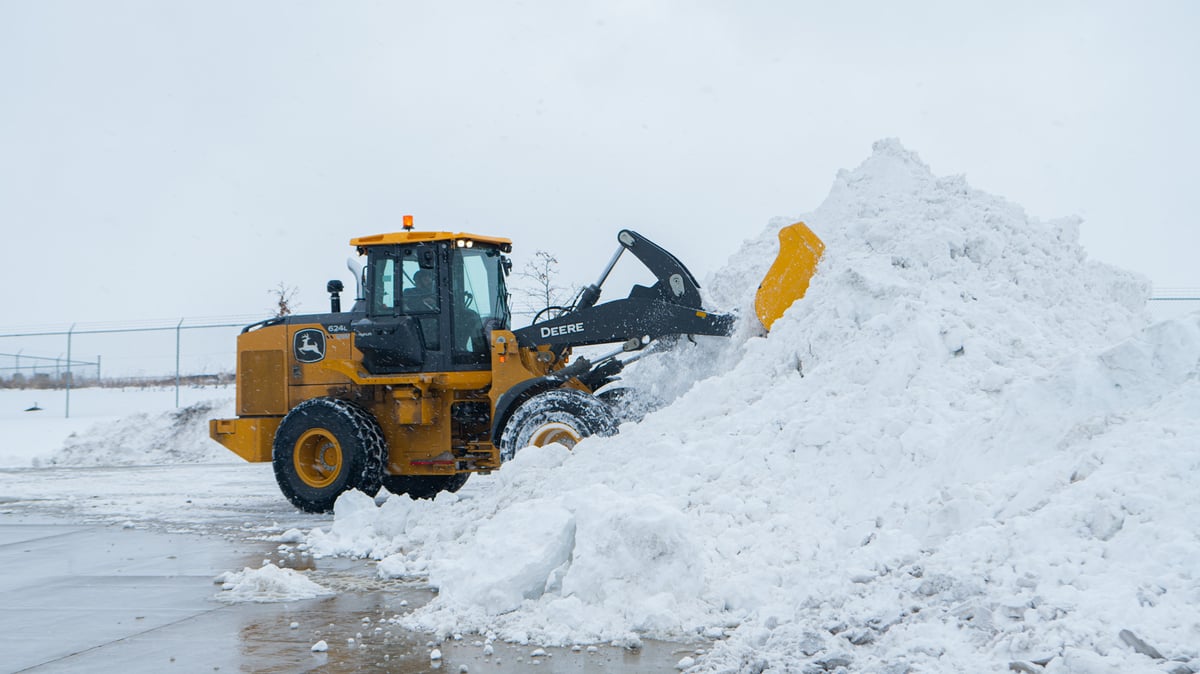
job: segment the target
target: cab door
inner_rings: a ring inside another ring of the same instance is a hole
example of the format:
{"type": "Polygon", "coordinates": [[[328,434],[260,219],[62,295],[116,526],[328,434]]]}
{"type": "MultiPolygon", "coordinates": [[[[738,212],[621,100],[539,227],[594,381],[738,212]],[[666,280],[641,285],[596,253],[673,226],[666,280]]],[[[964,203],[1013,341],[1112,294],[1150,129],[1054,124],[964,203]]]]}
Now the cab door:
{"type": "Polygon", "coordinates": [[[373,247],[368,254],[367,291],[367,316],[353,325],[356,345],[363,354],[364,368],[374,374],[444,371],[447,365],[446,346],[448,323],[443,311],[447,295],[442,277],[445,270],[446,244],[438,242],[373,247]]]}

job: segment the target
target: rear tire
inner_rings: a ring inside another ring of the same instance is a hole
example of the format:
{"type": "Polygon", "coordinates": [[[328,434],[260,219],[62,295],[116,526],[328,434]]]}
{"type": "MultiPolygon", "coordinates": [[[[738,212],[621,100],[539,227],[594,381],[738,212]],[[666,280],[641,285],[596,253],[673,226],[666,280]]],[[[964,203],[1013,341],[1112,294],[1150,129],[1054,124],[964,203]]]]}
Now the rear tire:
{"type": "Polygon", "coordinates": [[[542,446],[556,442],[572,449],[582,439],[593,435],[608,436],[617,433],[618,423],[611,407],[593,395],[574,389],[552,389],[533,396],[520,405],[511,416],[501,435],[500,448],[502,462],[511,460],[519,449],[529,446],[542,446]]]}
{"type": "Polygon", "coordinates": [[[380,488],[387,447],[380,426],[371,414],[354,403],[334,398],[315,398],[300,403],[285,416],[273,439],[273,464],[276,478],[282,492],[296,507],[308,512],[329,512],[342,492],[355,488],[373,497],[380,488]]]}
{"type": "Polygon", "coordinates": [[[397,495],[406,494],[413,499],[431,499],[441,492],[457,492],[468,480],[470,473],[459,473],[454,475],[388,475],[383,477],[383,486],[390,492],[397,495]]]}

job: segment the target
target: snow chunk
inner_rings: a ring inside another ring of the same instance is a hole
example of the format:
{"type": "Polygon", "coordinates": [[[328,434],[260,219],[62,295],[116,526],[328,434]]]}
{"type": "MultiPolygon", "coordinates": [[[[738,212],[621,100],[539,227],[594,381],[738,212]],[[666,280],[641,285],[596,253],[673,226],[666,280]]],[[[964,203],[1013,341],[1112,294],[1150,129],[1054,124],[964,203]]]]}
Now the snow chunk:
{"type": "Polygon", "coordinates": [[[297,571],[278,567],[271,563],[257,569],[246,568],[241,572],[226,572],[218,576],[214,582],[222,585],[222,592],[215,597],[219,601],[230,603],[249,602],[276,602],[309,599],[334,593],[330,590],[310,580],[297,571]]]}
{"type": "Polygon", "coordinates": [[[562,579],[562,594],[590,605],[601,605],[629,616],[641,630],[668,631],[682,627],[676,612],[681,604],[690,604],[703,590],[705,572],[702,551],[687,519],[681,512],[655,496],[630,498],[602,485],[574,491],[566,501],[575,513],[577,534],[571,563],[562,579]]]}
{"type": "Polygon", "coordinates": [[[446,602],[480,606],[490,616],[515,610],[525,599],[538,599],[545,591],[554,571],[567,563],[574,545],[575,521],[572,513],[553,501],[539,500],[516,504],[498,513],[478,529],[471,543],[456,557],[434,566],[430,575],[431,582],[439,588],[439,599],[446,602]]]}
{"type": "Polygon", "coordinates": [[[275,537],[271,538],[271,540],[288,544],[295,544],[302,543],[306,540],[306,536],[300,529],[292,528],[275,537]]]}

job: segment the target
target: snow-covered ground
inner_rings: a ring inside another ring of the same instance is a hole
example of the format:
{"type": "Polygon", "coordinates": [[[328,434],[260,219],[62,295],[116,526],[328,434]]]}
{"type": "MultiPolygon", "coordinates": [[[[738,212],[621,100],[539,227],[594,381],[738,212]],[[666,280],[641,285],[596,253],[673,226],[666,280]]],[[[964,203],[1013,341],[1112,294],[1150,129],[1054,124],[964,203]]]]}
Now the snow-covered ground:
{"type": "Polygon", "coordinates": [[[63,390],[0,389],[0,467],[19,467],[59,465],[100,466],[219,462],[233,463],[239,460],[207,436],[208,418],[233,416],[233,387],[182,387],[177,408],[174,387],[117,388],[83,388],[70,391],[70,417],[67,416],[67,397],[63,390]]]}
{"type": "Polygon", "coordinates": [[[233,387],[180,389],[180,407],[176,409],[174,388],[85,388],[71,391],[71,418],[64,417],[64,391],[0,389],[0,502],[7,504],[5,512],[52,514],[78,522],[101,522],[154,527],[171,531],[229,534],[233,538],[263,538],[305,522],[312,526],[318,519],[295,511],[279,494],[270,464],[248,464],[208,438],[208,418],[233,415],[233,387]],[[42,410],[26,412],[35,402],[42,410]]]}
{"type": "MultiPolygon", "coordinates": [[[[664,638],[705,643],[701,656],[680,663],[689,672],[921,671],[1200,672],[1200,488],[1200,313],[1153,324],[1146,311],[1146,279],[1089,260],[1077,241],[1078,220],[1038,221],[1013,204],[974,189],[960,177],[939,177],[896,141],[881,141],[861,167],[839,174],[827,200],[803,219],[827,242],[826,256],[805,300],[793,307],[766,337],[747,320],[732,339],[706,339],[642,360],[626,379],[660,408],[613,438],[589,439],[575,448],[528,448],[495,475],[474,477],[461,492],[427,501],[344,494],[331,527],[310,529],[305,542],[317,554],[375,558],[383,578],[426,578],[441,590],[434,601],[404,618],[407,626],[447,635],[473,631],[519,642],[570,644],[664,638]]],[[[34,402],[0,390],[0,463],[44,468],[4,474],[6,498],[53,488],[53,466],[238,461],[207,439],[204,418],[226,414],[230,392],[190,391],[187,405],[218,398],[218,405],[173,411],[173,392],[132,424],[101,418],[48,421],[56,412],[13,412],[34,402]]],[[[750,314],[753,291],[774,255],[780,218],[748,242],[705,284],[710,305],[750,314]]],[[[270,467],[237,464],[214,468],[212,512],[240,506],[221,480],[236,473],[268,490],[270,467]]],[[[168,520],[172,488],[134,515],[168,520]]],[[[132,489],[155,486],[155,467],[139,467],[132,489]]],[[[251,498],[283,500],[274,490],[251,498]]],[[[122,508],[115,495],[104,513],[122,508]]]]}

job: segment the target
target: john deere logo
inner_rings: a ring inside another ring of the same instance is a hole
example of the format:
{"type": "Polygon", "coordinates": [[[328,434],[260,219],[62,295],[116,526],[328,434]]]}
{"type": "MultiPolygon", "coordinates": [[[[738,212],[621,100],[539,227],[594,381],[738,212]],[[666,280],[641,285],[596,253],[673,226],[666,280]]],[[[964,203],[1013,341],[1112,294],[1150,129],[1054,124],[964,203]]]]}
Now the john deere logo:
{"type": "Polygon", "coordinates": [[[297,361],[303,363],[314,363],[320,361],[325,357],[326,341],[323,331],[316,329],[306,329],[297,332],[294,337],[294,354],[297,361]]]}

